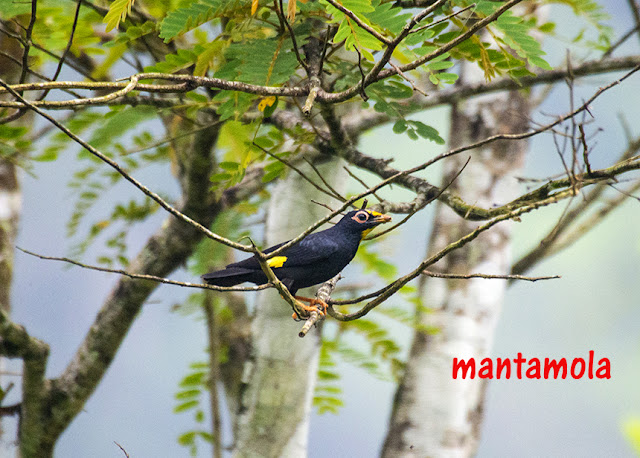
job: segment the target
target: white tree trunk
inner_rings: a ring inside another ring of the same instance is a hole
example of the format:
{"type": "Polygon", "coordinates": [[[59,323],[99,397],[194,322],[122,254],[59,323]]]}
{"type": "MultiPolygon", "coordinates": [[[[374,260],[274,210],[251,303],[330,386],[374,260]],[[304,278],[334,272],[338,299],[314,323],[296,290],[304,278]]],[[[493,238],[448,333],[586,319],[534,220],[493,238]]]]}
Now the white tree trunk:
{"type": "MultiPolygon", "coordinates": [[[[489,355],[506,287],[506,281],[481,279],[457,280],[430,278],[422,282],[423,302],[432,312],[419,315],[419,319],[423,324],[439,329],[438,333],[431,335],[416,333],[403,379],[397,391],[389,429],[382,455],[386,457],[467,457],[474,454],[478,444],[481,421],[483,416],[485,384],[479,379],[452,379],[452,362],[454,357],[467,359],[472,357],[479,361],[489,355]]],[[[487,208],[506,203],[517,195],[516,177],[523,167],[526,149],[526,143],[501,141],[460,156],[444,165],[443,184],[447,184],[461,168],[470,155],[472,160],[450,189],[468,202],[487,208]]],[[[496,133],[521,132],[526,129],[529,110],[527,96],[517,92],[475,98],[452,109],[451,148],[470,143],[496,133]]],[[[509,274],[511,261],[510,255],[511,221],[496,226],[465,247],[450,254],[433,267],[434,271],[464,274],[468,273],[509,274]]],[[[446,206],[438,203],[429,251],[434,253],[476,228],[480,223],[463,220],[446,206]]]]}
{"type": "MultiPolygon", "coordinates": [[[[310,331],[305,338],[299,338],[298,333],[302,325],[292,320],[290,306],[273,290],[264,290],[259,295],[252,327],[252,355],[246,365],[243,383],[247,383],[243,391],[240,410],[237,420],[234,457],[306,457],[310,412],[317,371],[320,345],[320,328],[310,331]]],[[[266,236],[265,247],[291,239],[326,214],[328,210],[310,201],[314,199],[333,204],[327,196],[321,194],[295,172],[290,171],[288,176],[276,186],[272,193],[265,232],[266,236]]],[[[339,190],[346,186],[342,160],[334,160],[319,167],[323,176],[339,190]]],[[[314,172],[307,166],[308,177],[313,177],[314,172]]]]}

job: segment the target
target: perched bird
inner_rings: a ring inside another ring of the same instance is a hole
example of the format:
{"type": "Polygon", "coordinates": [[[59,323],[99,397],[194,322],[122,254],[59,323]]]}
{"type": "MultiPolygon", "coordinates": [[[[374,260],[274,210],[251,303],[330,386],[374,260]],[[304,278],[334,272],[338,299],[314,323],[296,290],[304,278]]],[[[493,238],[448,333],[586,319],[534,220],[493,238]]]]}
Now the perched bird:
{"type": "MultiPolygon", "coordinates": [[[[308,311],[318,310],[316,305],[321,305],[324,309],[319,313],[326,314],[327,304],[317,299],[295,296],[299,289],[322,283],[332,278],[344,269],[355,256],[361,240],[379,224],[391,221],[391,217],[374,211],[364,209],[364,204],[362,209],[347,213],[339,222],[329,229],[310,234],[298,243],[291,246],[278,255],[268,259],[267,263],[278,278],[298,301],[309,302],[309,306],[300,303],[301,308],[308,311]]],[[[205,274],[201,278],[208,284],[220,286],[232,286],[245,282],[251,282],[259,285],[268,283],[268,279],[262,270],[256,256],[254,256],[239,262],[230,264],[224,269],[205,274]]],[[[264,250],[264,254],[269,254],[286,243],[284,242],[264,250]]]]}

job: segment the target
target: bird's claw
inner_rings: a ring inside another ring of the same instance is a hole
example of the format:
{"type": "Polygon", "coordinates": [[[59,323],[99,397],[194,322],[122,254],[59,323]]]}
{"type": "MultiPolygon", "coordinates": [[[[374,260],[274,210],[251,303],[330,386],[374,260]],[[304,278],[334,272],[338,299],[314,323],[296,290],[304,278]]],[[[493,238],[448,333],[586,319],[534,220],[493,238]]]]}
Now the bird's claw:
{"type": "MultiPolygon", "coordinates": [[[[298,300],[298,305],[302,310],[307,311],[309,315],[313,312],[317,312],[322,320],[326,316],[328,307],[327,303],[319,299],[315,298],[309,298],[296,296],[295,298],[298,300]],[[308,306],[299,301],[303,301],[310,302],[308,306]]],[[[304,319],[295,311],[292,316],[295,321],[300,321],[304,319]]]]}

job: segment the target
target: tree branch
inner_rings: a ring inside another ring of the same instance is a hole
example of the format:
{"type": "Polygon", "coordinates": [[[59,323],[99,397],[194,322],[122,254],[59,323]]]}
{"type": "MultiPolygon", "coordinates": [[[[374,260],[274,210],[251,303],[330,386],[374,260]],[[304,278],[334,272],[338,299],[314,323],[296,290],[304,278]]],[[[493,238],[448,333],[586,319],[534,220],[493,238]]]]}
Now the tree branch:
{"type": "MultiPolygon", "coordinates": [[[[388,285],[384,288],[380,290],[376,298],[366,304],[359,310],[353,313],[345,314],[338,312],[333,308],[333,304],[339,304],[333,300],[329,303],[328,314],[339,321],[350,321],[361,318],[394,294],[410,281],[422,274],[429,266],[434,264],[445,256],[451,252],[464,246],[498,223],[507,220],[516,218],[535,209],[555,203],[566,197],[563,193],[559,193],[563,195],[555,195],[500,216],[493,219],[476,228],[475,230],[461,238],[457,241],[450,244],[440,251],[422,262],[411,272],[388,285]]],[[[570,191],[564,191],[565,194],[570,191]]]]}
{"type": "MultiPolygon", "coordinates": [[[[339,274],[330,280],[324,283],[318,290],[316,294],[316,299],[320,300],[328,304],[331,295],[336,286],[337,282],[341,279],[341,275],[339,274]]],[[[312,311],[309,317],[303,326],[299,333],[299,337],[303,338],[316,323],[320,317],[319,313],[316,311],[312,311]]]]}
{"type": "MultiPolygon", "coordinates": [[[[331,6],[340,11],[352,20],[361,28],[365,30],[379,41],[386,45],[390,45],[393,41],[384,36],[363,21],[354,13],[350,10],[346,8],[341,4],[334,0],[326,0],[331,6]]],[[[444,0],[438,0],[442,2],[444,0]]]]}
{"type": "MultiPolygon", "coordinates": [[[[117,163],[80,138],[55,119],[32,104],[28,102],[10,87],[4,81],[0,80],[0,85],[4,87],[16,98],[38,114],[46,119],[73,140],[95,156],[112,167],[128,181],[145,194],[156,202],[169,213],[176,217],[180,220],[195,228],[211,239],[233,248],[246,252],[251,252],[252,249],[242,244],[237,243],[212,232],[204,226],[190,218],[169,204],[157,194],[150,190],[130,175],[117,163]]],[[[122,90],[128,92],[132,90],[137,83],[137,77],[132,77],[129,85],[122,90]]]]}
{"type": "Polygon", "coordinates": [[[15,247],[19,250],[29,255],[45,260],[49,260],[65,262],[86,269],[109,273],[113,273],[133,279],[144,280],[190,288],[206,289],[214,291],[222,291],[226,292],[233,291],[246,292],[253,291],[257,291],[272,287],[273,286],[269,283],[252,287],[224,287],[206,284],[198,284],[187,282],[183,282],[172,280],[162,277],[152,275],[138,274],[119,269],[114,269],[85,264],[75,260],[64,257],[56,257],[41,255],[19,247],[15,247]]]}

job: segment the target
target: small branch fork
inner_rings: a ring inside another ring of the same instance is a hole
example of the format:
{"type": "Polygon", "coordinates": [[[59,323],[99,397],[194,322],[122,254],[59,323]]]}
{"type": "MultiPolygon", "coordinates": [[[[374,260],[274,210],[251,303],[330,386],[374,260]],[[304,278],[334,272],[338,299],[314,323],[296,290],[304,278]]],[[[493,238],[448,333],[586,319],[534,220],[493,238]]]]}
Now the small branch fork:
{"type": "MultiPolygon", "coordinates": [[[[330,280],[324,283],[318,290],[316,294],[316,299],[320,300],[326,303],[330,301],[331,294],[335,288],[337,283],[341,278],[340,273],[330,280]]],[[[299,333],[299,337],[303,338],[316,323],[321,316],[317,311],[312,311],[309,317],[306,321],[299,333]]]]}

